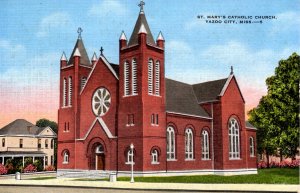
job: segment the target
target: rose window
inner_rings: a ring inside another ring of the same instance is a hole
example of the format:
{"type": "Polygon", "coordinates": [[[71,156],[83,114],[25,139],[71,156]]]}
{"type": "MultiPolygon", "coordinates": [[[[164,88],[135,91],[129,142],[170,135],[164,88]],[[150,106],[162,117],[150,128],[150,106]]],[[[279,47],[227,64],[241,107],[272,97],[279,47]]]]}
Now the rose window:
{"type": "Polygon", "coordinates": [[[104,88],[100,88],[95,91],[95,92],[92,99],[92,107],[93,111],[96,116],[102,116],[106,114],[109,109],[109,108],[111,104],[111,96],[108,90],[104,88]]]}

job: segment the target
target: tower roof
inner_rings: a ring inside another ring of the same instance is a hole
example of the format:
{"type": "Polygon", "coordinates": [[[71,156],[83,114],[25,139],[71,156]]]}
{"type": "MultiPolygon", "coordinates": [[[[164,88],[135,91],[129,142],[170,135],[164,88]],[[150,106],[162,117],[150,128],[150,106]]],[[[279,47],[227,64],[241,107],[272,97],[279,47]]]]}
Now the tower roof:
{"type": "Polygon", "coordinates": [[[80,64],[87,65],[91,65],[91,63],[90,63],[88,55],[86,51],[85,47],[81,38],[80,39],[78,38],[71,55],[69,60],[68,65],[73,64],[74,64],[74,59],[73,61],[74,54],[79,54],[74,52],[76,52],[77,49],[79,52],[81,57],[80,58],[80,64]]]}
{"type": "Polygon", "coordinates": [[[155,42],[153,36],[151,32],[147,21],[145,16],[144,12],[140,12],[137,20],[133,31],[129,41],[128,46],[130,46],[138,44],[138,35],[143,24],[145,30],[147,33],[147,43],[153,45],[155,45],[155,42]]]}

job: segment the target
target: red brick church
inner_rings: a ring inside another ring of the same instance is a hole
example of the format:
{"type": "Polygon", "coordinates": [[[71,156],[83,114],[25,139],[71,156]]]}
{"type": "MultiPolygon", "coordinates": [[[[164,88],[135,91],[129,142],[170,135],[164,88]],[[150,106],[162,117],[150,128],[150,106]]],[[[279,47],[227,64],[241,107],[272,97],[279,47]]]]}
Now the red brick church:
{"type": "Polygon", "coordinates": [[[101,173],[117,173],[117,175],[125,175],[130,173],[132,164],[134,164],[134,175],[171,175],[216,174],[224,175],[257,173],[256,164],[256,129],[245,120],[245,101],[233,72],[226,78],[192,85],[166,78],[165,71],[165,41],[160,31],[155,42],[143,9],[143,1],[141,1],[139,15],[129,40],[123,31],[119,40],[119,64],[113,64],[106,59],[102,49],[99,57],[94,54],[90,61],[79,30],[79,36],[69,60],[62,54],[60,66],[60,106],[58,112],[58,122],[59,126],[57,159],[58,176],[90,175],[95,176],[101,173]]]}

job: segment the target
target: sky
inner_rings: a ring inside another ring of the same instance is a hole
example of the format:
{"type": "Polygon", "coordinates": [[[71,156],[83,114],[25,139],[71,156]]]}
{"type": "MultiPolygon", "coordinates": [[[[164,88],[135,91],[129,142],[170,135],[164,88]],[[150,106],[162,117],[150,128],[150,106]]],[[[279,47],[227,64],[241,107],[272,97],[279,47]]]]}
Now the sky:
{"type": "MultiPolygon", "coordinates": [[[[233,66],[234,72],[246,102],[246,112],[258,104],[260,98],[268,92],[264,80],[273,74],[279,60],[286,59],[294,52],[300,53],[300,0],[278,0],[274,1],[266,0],[193,0],[185,1],[163,0],[145,0],[144,10],[152,33],[155,38],[161,30],[165,39],[165,65],[166,77],[191,84],[228,77],[230,72],[230,66],[233,66]],[[224,23],[231,16],[275,16],[275,19],[265,19],[260,23],[242,24],[236,23],[232,24],[224,23]],[[209,16],[225,16],[221,23],[205,23],[209,16]],[[205,19],[197,17],[203,15],[205,19]]],[[[23,118],[34,123],[41,118],[57,121],[57,115],[59,96],[59,73],[60,59],[63,50],[69,58],[78,36],[77,31],[78,27],[83,28],[82,37],[89,56],[96,52],[98,56],[100,47],[104,47],[104,54],[111,63],[118,63],[119,54],[118,49],[120,35],[123,29],[129,39],[139,13],[139,0],[93,0],[89,1],[59,0],[0,0],[0,6],[0,128],[16,119],[23,118]]]]}

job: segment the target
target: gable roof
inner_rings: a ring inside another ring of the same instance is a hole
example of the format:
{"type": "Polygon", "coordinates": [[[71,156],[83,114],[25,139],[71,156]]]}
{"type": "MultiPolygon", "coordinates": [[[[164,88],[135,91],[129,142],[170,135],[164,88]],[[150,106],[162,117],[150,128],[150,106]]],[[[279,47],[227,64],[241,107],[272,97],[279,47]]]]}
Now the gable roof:
{"type": "Polygon", "coordinates": [[[17,135],[37,135],[42,132],[45,128],[42,128],[38,127],[24,119],[16,119],[16,120],[3,127],[4,128],[0,129],[0,135],[12,136],[17,135]],[[30,130],[29,128],[30,126],[30,130]]]}
{"type": "Polygon", "coordinates": [[[224,79],[223,79],[212,81],[196,84],[192,85],[194,92],[197,98],[198,103],[202,103],[205,102],[218,100],[218,96],[220,96],[220,94],[225,84],[226,84],[227,78],[226,78],[224,79]]]}
{"type": "Polygon", "coordinates": [[[73,57],[77,49],[78,49],[79,52],[81,57],[80,58],[80,64],[85,65],[86,65],[90,66],[91,64],[87,53],[84,45],[82,39],[77,39],[77,41],[75,45],[69,60],[68,63],[68,65],[74,64],[74,59],[73,57]]]}
{"type": "Polygon", "coordinates": [[[257,130],[258,129],[249,122],[247,121],[245,122],[246,128],[251,129],[257,130]]]}
{"type": "Polygon", "coordinates": [[[101,59],[103,62],[108,68],[116,79],[119,80],[119,65],[110,63],[108,61],[105,57],[104,55],[100,55],[98,60],[95,64],[94,66],[93,64],[92,70],[90,72],[86,82],[83,88],[81,89],[80,94],[82,94],[88,83],[90,78],[92,75],[95,69],[98,64],[99,60],[101,59]]]}
{"type": "Polygon", "coordinates": [[[145,16],[144,12],[140,12],[134,28],[131,36],[129,40],[128,46],[130,46],[138,44],[138,38],[139,32],[142,26],[143,26],[147,33],[147,43],[151,45],[155,45],[155,42],[153,36],[151,32],[147,21],[145,16]]]}
{"type": "Polygon", "coordinates": [[[167,78],[165,79],[166,87],[166,111],[170,113],[176,113],[201,117],[206,118],[210,118],[210,117],[204,109],[199,105],[194,93],[192,85],[191,85],[173,80],[167,78]]]}

